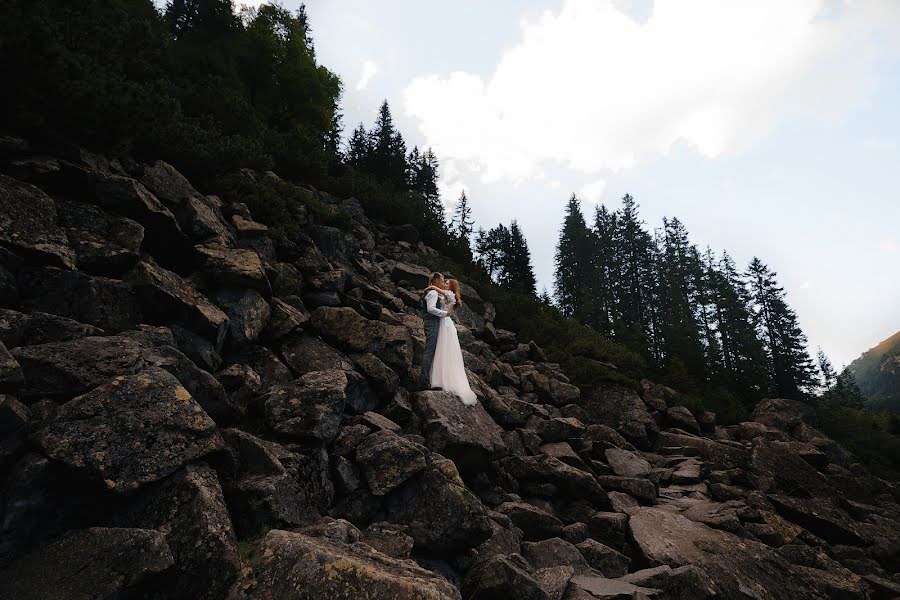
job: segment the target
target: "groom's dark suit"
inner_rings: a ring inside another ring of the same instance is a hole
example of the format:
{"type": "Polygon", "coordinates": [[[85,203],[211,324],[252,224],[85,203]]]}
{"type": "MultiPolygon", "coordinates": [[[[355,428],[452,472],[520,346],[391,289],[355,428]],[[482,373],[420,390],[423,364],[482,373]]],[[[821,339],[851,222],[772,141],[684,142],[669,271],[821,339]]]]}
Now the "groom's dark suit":
{"type": "Polygon", "coordinates": [[[432,290],[427,290],[422,299],[423,309],[423,321],[425,333],[425,342],[420,383],[421,388],[426,389],[431,388],[430,374],[435,354],[441,318],[447,314],[443,309],[444,305],[442,294],[432,290]],[[428,294],[433,294],[436,298],[432,304],[428,294]]]}

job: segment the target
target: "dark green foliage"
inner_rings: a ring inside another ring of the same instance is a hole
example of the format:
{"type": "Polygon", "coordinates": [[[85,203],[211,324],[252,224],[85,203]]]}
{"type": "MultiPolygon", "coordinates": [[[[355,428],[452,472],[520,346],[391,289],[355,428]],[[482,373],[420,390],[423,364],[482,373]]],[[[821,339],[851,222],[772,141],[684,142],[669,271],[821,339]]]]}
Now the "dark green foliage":
{"type": "Polygon", "coordinates": [[[578,198],[573,194],[568,201],[555,257],[554,299],[562,314],[592,326],[596,325],[597,313],[594,292],[596,288],[596,241],[584,218],[578,198]]]}
{"type": "Polygon", "coordinates": [[[217,194],[228,202],[244,202],[256,219],[269,225],[271,234],[285,239],[296,238],[304,224],[310,220],[320,224],[333,226],[348,231],[352,224],[349,215],[322,202],[315,193],[294,183],[266,176],[254,178],[240,174],[230,174],[217,179],[212,185],[217,194]]]}
{"type": "Polygon", "coordinates": [[[853,372],[860,388],[867,399],[866,406],[872,410],[886,410],[900,413],[900,331],[864,353],[847,367],[853,372]]]}
{"type": "Polygon", "coordinates": [[[480,228],[476,238],[475,246],[478,257],[478,263],[491,280],[508,289],[520,291],[530,296],[536,295],[536,280],[531,262],[530,252],[524,235],[514,219],[509,227],[500,224],[486,232],[480,228]]]}
{"type": "Polygon", "coordinates": [[[467,244],[471,245],[474,228],[474,221],[472,218],[472,210],[465,192],[466,191],[462,191],[460,197],[454,210],[453,217],[451,224],[451,232],[467,244]]]}
{"type": "Polygon", "coordinates": [[[800,328],[796,315],[786,303],[784,291],[777,283],[775,274],[755,256],[750,264],[746,275],[752,304],[755,310],[755,324],[767,351],[769,375],[775,392],[779,397],[794,398],[805,398],[814,386],[813,375],[814,369],[806,348],[807,340],[800,328]]]}
{"type": "Polygon", "coordinates": [[[887,479],[900,480],[900,435],[892,427],[896,428],[896,422],[889,413],[874,413],[867,410],[845,406],[818,408],[818,428],[851,452],[872,471],[876,474],[887,479]]]}
{"type": "Polygon", "coordinates": [[[198,183],[207,183],[217,174],[243,167],[275,169],[286,177],[320,177],[340,159],[326,150],[338,122],[337,105],[341,90],[339,78],[316,62],[304,11],[293,14],[278,6],[264,5],[239,20],[228,0],[174,0],[161,15],[149,0],[109,0],[102,2],[68,2],[60,0],[13,0],[5,5],[0,26],[0,61],[7,91],[0,100],[4,128],[35,138],[66,136],[99,150],[135,152],[139,157],[164,157],[198,183]]]}

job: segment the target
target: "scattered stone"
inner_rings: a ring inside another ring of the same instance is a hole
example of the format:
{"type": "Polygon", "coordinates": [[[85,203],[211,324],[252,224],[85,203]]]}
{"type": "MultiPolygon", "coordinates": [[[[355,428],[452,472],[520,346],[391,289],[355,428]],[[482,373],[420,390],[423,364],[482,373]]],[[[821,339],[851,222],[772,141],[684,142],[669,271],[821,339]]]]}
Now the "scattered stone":
{"type": "Polygon", "coordinates": [[[650,473],[652,467],[647,461],[631,451],[618,448],[607,448],[604,453],[608,463],[616,475],[623,477],[643,477],[650,473]]]}

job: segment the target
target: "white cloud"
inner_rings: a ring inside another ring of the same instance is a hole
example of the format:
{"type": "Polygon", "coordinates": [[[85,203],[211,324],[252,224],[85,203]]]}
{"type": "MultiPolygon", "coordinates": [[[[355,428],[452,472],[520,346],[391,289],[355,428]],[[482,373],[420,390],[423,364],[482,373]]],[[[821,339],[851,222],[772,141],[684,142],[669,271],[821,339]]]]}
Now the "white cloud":
{"type": "Polygon", "coordinates": [[[375,62],[371,60],[365,60],[362,66],[362,73],[355,87],[356,91],[361,91],[367,88],[370,81],[375,75],[377,72],[377,66],[375,62]]]}
{"type": "Polygon", "coordinates": [[[583,185],[577,193],[577,197],[590,203],[599,204],[602,202],[607,185],[606,180],[597,180],[583,185]]]}
{"type": "Polygon", "coordinates": [[[882,239],[879,244],[879,250],[884,253],[889,254],[895,254],[900,253],[900,245],[895,240],[891,239],[882,239]]]}
{"type": "Polygon", "coordinates": [[[442,160],[476,164],[484,181],[506,179],[514,182],[543,177],[543,165],[560,164],[579,173],[591,174],[627,168],[648,157],[667,154],[674,146],[684,143],[709,160],[736,151],[766,135],[782,116],[799,113],[833,119],[864,102],[875,83],[873,30],[898,23],[899,3],[814,0],[745,0],[725,2],[718,0],[656,1],[648,18],[636,20],[621,10],[618,0],[566,0],[558,13],[547,11],[533,21],[522,20],[520,41],[504,53],[489,79],[464,71],[416,77],[404,89],[404,110],[418,121],[420,131],[442,160]]]}

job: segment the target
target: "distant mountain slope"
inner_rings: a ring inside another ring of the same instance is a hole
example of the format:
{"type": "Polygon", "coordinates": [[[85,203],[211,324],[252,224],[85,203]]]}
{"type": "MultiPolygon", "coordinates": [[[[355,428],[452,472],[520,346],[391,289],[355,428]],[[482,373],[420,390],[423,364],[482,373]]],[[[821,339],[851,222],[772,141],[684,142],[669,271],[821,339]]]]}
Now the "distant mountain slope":
{"type": "Polygon", "coordinates": [[[867,404],[872,410],[889,409],[900,413],[900,331],[864,353],[849,365],[850,370],[854,373],[860,388],[867,398],[867,404]]]}

